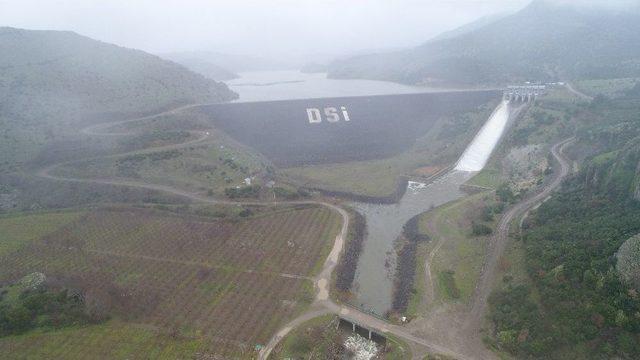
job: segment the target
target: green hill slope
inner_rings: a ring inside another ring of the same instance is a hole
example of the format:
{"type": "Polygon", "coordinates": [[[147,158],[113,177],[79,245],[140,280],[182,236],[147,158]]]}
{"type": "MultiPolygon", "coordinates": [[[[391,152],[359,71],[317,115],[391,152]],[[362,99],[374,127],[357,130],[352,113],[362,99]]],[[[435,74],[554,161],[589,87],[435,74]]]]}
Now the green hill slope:
{"type": "Polygon", "coordinates": [[[229,100],[238,96],[224,85],[194,73],[179,65],[138,50],[128,49],[94,40],[71,32],[26,30],[11,28],[0,28],[0,138],[0,173],[11,170],[28,159],[44,144],[65,134],[72,133],[89,122],[102,121],[106,118],[120,118],[128,114],[149,112],[183,103],[218,102],[229,100]]]}

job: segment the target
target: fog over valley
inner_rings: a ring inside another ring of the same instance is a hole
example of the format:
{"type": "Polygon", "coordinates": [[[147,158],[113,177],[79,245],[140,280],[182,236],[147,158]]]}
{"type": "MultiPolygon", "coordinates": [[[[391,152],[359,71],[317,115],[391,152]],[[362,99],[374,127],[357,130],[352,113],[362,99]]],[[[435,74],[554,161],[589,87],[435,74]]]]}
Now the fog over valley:
{"type": "Polygon", "coordinates": [[[640,359],[640,1],[636,0],[295,0],[139,0],[0,0],[0,359],[376,360],[640,359]]]}
{"type": "Polygon", "coordinates": [[[0,24],[28,29],[71,30],[96,39],[154,53],[165,53],[191,51],[208,51],[231,54],[249,55],[272,59],[289,65],[316,60],[325,61],[329,58],[378,49],[393,49],[417,45],[444,31],[452,29],[486,15],[514,11],[527,4],[527,0],[420,1],[409,0],[393,1],[334,1],[292,0],[260,1],[243,0],[237,1],[169,0],[161,2],[146,0],[132,2],[120,0],[106,2],[73,0],[50,1],[27,0],[18,2],[2,0],[0,4],[0,24]]]}

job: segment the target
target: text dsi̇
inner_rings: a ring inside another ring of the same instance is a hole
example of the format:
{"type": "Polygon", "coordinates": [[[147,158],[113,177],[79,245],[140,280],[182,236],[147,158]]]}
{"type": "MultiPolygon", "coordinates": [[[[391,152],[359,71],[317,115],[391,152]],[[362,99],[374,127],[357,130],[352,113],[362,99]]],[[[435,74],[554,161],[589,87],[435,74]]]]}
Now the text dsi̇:
{"type": "Polygon", "coordinates": [[[323,119],[330,123],[334,123],[338,122],[342,119],[346,122],[350,121],[349,115],[345,106],[341,106],[339,111],[337,107],[326,107],[322,109],[314,108],[306,108],[309,123],[314,124],[321,123],[323,119]]]}

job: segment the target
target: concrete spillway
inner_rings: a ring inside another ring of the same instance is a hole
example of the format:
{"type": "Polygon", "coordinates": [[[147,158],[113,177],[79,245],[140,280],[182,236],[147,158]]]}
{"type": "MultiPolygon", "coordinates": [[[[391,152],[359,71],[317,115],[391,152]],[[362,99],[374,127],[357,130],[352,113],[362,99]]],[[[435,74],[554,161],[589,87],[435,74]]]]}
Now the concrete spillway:
{"type": "Polygon", "coordinates": [[[509,106],[507,101],[503,101],[496,109],[488,120],[483,126],[471,143],[466,149],[458,161],[455,168],[456,170],[473,172],[482,170],[486,164],[494,149],[501,137],[507,124],[509,117],[509,106]]]}

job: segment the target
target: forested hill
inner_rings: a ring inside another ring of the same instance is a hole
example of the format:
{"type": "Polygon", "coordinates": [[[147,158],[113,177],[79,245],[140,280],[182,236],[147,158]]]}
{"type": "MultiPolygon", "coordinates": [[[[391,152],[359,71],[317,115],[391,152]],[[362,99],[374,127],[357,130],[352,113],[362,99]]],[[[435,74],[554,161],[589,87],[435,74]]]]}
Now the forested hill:
{"type": "Polygon", "coordinates": [[[236,96],[223,84],[215,82],[192,72],[181,66],[142,51],[124,48],[94,40],[71,32],[51,31],[36,31],[11,28],[0,28],[0,116],[27,120],[47,118],[55,119],[58,114],[66,117],[75,115],[80,116],[104,112],[134,112],[149,111],[175,103],[224,101],[232,99],[236,96]]]}
{"type": "Polygon", "coordinates": [[[551,80],[640,76],[640,36],[640,6],[623,10],[605,10],[601,8],[578,8],[572,5],[555,5],[542,0],[536,0],[521,11],[469,31],[461,31],[459,35],[432,40],[416,48],[392,53],[364,55],[334,62],[329,68],[329,76],[336,78],[362,78],[381,79],[413,84],[447,85],[452,84],[501,84],[507,82],[526,80],[551,80]]]}
{"type": "Polygon", "coordinates": [[[526,222],[521,240],[515,243],[523,250],[525,266],[529,276],[529,281],[515,281],[507,276],[502,279],[503,289],[495,292],[490,299],[490,317],[494,324],[495,345],[519,358],[568,359],[640,359],[640,297],[639,293],[640,265],[638,235],[640,231],[640,113],[640,84],[622,96],[612,98],[598,97],[588,105],[571,111],[578,123],[577,140],[571,152],[575,155],[588,154],[580,163],[580,171],[564,183],[562,189],[539,207],[526,222]]]}
{"type": "Polygon", "coordinates": [[[601,97],[595,98],[583,120],[587,124],[578,134],[586,143],[590,143],[597,155],[588,161],[583,171],[582,180],[587,190],[593,193],[601,193],[616,199],[634,199],[640,201],[640,129],[638,125],[640,121],[638,114],[640,110],[640,82],[624,96],[612,99],[601,97]]]}
{"type": "Polygon", "coordinates": [[[150,112],[186,103],[219,102],[234,99],[237,95],[224,84],[208,79],[177,64],[138,50],[129,49],[94,40],[71,32],[51,31],[37,31],[0,27],[0,143],[0,174],[16,167],[28,160],[50,141],[66,141],[64,136],[73,133],[87,124],[150,112]]]}

